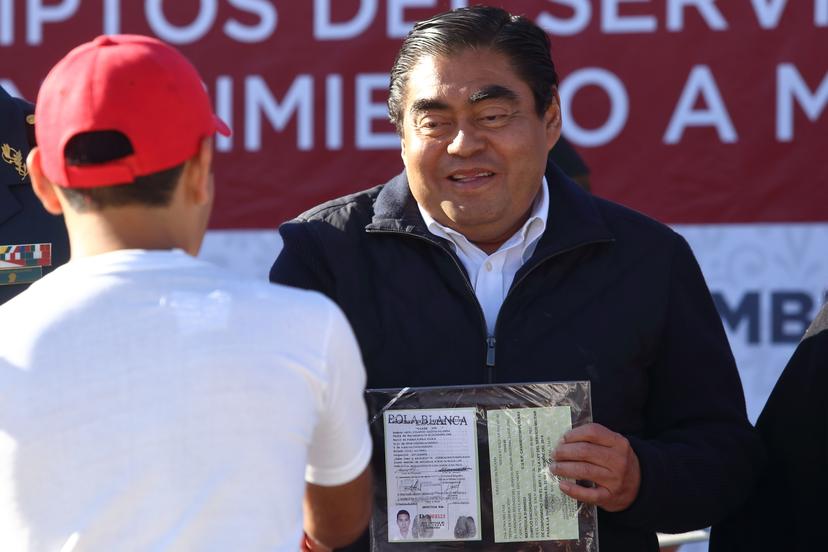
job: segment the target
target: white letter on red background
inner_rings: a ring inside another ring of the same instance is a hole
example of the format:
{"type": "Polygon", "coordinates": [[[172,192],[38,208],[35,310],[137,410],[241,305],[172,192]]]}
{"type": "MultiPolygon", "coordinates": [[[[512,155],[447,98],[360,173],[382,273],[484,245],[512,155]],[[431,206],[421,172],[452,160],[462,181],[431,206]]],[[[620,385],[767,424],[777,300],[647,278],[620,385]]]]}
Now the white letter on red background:
{"type": "MultiPolygon", "coordinates": [[[[222,75],[217,78],[215,92],[215,109],[216,115],[226,123],[232,129],[234,125],[233,116],[233,78],[226,75],[222,75]]],[[[233,136],[224,136],[216,133],[216,147],[218,151],[231,151],[233,144],[233,136]]]]}
{"type": "Polygon", "coordinates": [[[621,16],[619,13],[619,4],[624,3],[649,3],[649,0],[602,0],[602,10],[601,19],[603,32],[608,33],[648,33],[655,32],[657,28],[657,21],[655,17],[650,15],[630,16],[621,16]]]}
{"type": "Polygon", "coordinates": [[[828,27],[828,0],[814,0],[814,10],[815,14],[814,17],[815,25],[819,27],[828,27]]]}
{"type": "Polygon", "coordinates": [[[228,0],[231,5],[242,11],[255,14],[259,21],[256,25],[247,26],[234,19],[228,20],[224,26],[224,32],[230,37],[239,42],[248,43],[262,42],[268,39],[276,29],[278,17],[276,7],[267,0],[228,0]]]}
{"type": "Polygon", "coordinates": [[[387,0],[387,34],[389,38],[404,38],[413,27],[415,21],[406,21],[404,18],[404,11],[406,7],[433,7],[436,0],[387,0]]]}
{"type": "Polygon", "coordinates": [[[217,0],[199,0],[199,13],[191,24],[181,27],[175,26],[169,23],[163,13],[163,0],[145,0],[145,7],[148,22],[153,31],[159,38],[174,44],[184,44],[196,42],[204,36],[211,28],[215,20],[217,12],[217,0]]]}
{"type": "Polygon", "coordinates": [[[65,0],[61,3],[44,6],[42,0],[27,0],[27,44],[32,45],[38,45],[42,43],[43,37],[43,24],[66,21],[76,12],[81,0],[65,0]]]}
{"type": "Polygon", "coordinates": [[[338,150],[342,149],[343,141],[343,80],[341,75],[337,74],[329,74],[326,79],[326,146],[328,150],[338,150]]]}
{"type": "Polygon", "coordinates": [[[756,16],[761,28],[766,29],[772,29],[777,27],[782,14],[787,4],[787,0],[751,0],[754,12],[756,16]]]}
{"type": "Polygon", "coordinates": [[[705,65],[698,65],[692,69],[678,104],[672,116],[667,130],[663,138],[664,142],[668,144],[677,144],[680,140],[686,127],[698,127],[715,126],[721,142],[732,143],[737,141],[738,136],[722,99],[710,68],[705,65]],[[696,110],[693,107],[701,94],[708,108],[696,110]]]}
{"type": "Polygon", "coordinates": [[[14,43],[14,7],[13,0],[0,0],[0,45],[9,45],[14,43]]]}
{"type": "Polygon", "coordinates": [[[600,68],[584,68],[574,72],[563,80],[559,88],[563,125],[563,135],[576,145],[591,147],[597,147],[610,142],[624,129],[629,113],[629,102],[626,90],[620,79],[610,71],[600,68]],[[610,100],[611,107],[608,119],[601,127],[592,130],[585,129],[577,124],[572,113],[572,103],[577,92],[582,88],[590,85],[598,86],[606,92],[610,100]]]}
{"type": "Polygon", "coordinates": [[[714,30],[724,30],[728,28],[728,24],[715,4],[716,0],[669,0],[667,7],[667,29],[671,31],[682,31],[684,27],[684,12],[686,8],[691,6],[696,8],[709,27],[714,30]]]}
{"type": "Polygon", "coordinates": [[[103,34],[119,34],[121,26],[120,22],[121,18],[121,4],[120,0],[104,0],[103,9],[103,34]]]}
{"type": "Polygon", "coordinates": [[[387,106],[383,103],[377,103],[372,100],[374,90],[382,90],[387,91],[389,84],[389,74],[358,74],[356,78],[356,144],[358,149],[369,150],[396,149],[400,148],[400,140],[398,135],[393,132],[376,133],[372,129],[372,121],[379,119],[388,119],[387,106]]]}
{"type": "Polygon", "coordinates": [[[776,137],[779,142],[791,142],[794,137],[794,99],[800,105],[808,118],[812,122],[817,120],[828,103],[828,72],[818,87],[816,92],[812,94],[796,67],[792,64],[780,64],[777,69],[777,100],[776,137]]]}
{"type": "Polygon", "coordinates": [[[261,147],[262,130],[261,117],[263,111],[274,129],[280,131],[285,128],[293,115],[298,112],[297,129],[297,147],[301,150],[309,150],[313,148],[313,78],[309,75],[298,75],[290,87],[281,103],[277,102],[263,78],[257,74],[246,77],[245,86],[245,151],[259,151],[261,147]]]}
{"type": "MultiPolygon", "coordinates": [[[[390,38],[404,38],[413,27],[415,21],[406,21],[404,17],[404,12],[407,7],[423,8],[434,7],[436,0],[387,0],[387,36],[390,38]]],[[[451,5],[451,9],[455,9],[468,6],[468,0],[452,0],[451,5]]]]}
{"type": "Polygon", "coordinates": [[[314,0],[314,38],[318,40],[336,40],[354,38],[368,28],[375,17],[377,9],[377,0],[360,0],[360,7],[356,15],[350,21],[335,23],[331,22],[330,9],[331,0],[314,0]]]}
{"type": "Polygon", "coordinates": [[[561,19],[545,11],[541,12],[536,19],[536,23],[548,33],[560,36],[568,36],[577,34],[585,29],[588,25],[590,21],[592,13],[591,5],[589,0],[548,0],[551,2],[565,5],[572,8],[573,12],[573,17],[566,19],[561,19]]]}

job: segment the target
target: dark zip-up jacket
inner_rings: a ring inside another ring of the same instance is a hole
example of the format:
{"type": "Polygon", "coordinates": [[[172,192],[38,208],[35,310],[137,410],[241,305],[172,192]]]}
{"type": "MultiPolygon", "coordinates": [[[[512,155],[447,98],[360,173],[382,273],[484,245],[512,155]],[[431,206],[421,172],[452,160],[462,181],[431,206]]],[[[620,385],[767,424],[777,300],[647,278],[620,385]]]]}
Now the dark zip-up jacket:
{"type": "Polygon", "coordinates": [[[657,550],[655,531],[679,532],[709,526],[737,506],[749,492],[764,453],[746,415],[741,385],[723,328],[698,266],[686,242],[669,228],[622,206],[589,195],[551,164],[547,170],[550,198],[547,227],[531,258],[520,268],[500,310],[492,337],[487,334],[484,318],[464,268],[446,241],[428,233],[403,173],[386,184],[322,204],[280,227],[284,247],[269,273],[271,281],[321,291],[340,305],[354,328],[366,367],[369,387],[380,388],[569,380],[591,380],[594,421],[628,437],[640,460],[642,475],[639,496],[627,510],[617,513],[599,512],[599,539],[602,552],[657,550]]]}
{"type": "Polygon", "coordinates": [[[817,315],[783,371],[758,419],[756,427],[768,451],[768,466],[760,476],[753,494],[742,509],[712,530],[710,552],[809,552],[826,549],[824,531],[819,529],[826,520],[828,489],[828,303],[817,315]]]}

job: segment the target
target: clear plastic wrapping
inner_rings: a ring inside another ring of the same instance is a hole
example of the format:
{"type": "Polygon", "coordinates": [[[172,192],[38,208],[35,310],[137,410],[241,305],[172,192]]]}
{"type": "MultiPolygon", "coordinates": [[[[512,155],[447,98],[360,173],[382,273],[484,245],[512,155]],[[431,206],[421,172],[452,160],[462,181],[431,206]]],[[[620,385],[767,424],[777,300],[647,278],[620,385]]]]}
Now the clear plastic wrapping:
{"type": "Polygon", "coordinates": [[[598,552],[597,508],[580,503],[560,492],[555,476],[548,469],[553,448],[566,430],[592,421],[590,386],[588,381],[546,383],[367,390],[366,397],[371,418],[371,431],[374,443],[375,504],[370,526],[372,551],[469,549],[473,550],[598,552]]]}

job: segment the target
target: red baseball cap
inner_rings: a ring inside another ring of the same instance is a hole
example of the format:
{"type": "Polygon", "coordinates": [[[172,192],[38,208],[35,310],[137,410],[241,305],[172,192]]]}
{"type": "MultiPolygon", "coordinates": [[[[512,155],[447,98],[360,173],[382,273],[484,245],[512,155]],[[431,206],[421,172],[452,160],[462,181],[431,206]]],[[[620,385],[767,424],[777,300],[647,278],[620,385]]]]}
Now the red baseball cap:
{"type": "Polygon", "coordinates": [[[37,97],[35,131],[45,175],[54,183],[67,188],[91,188],[133,182],[135,178],[175,167],[196,154],[203,138],[218,132],[226,136],[231,130],[213,112],[207,92],[194,66],[176,49],[154,38],[137,35],[104,35],[73,49],[53,67],[42,84],[37,97]],[[90,131],[118,131],[129,139],[134,153],[116,160],[94,165],[67,165],[64,156],[65,147],[72,137],[90,131]]]}

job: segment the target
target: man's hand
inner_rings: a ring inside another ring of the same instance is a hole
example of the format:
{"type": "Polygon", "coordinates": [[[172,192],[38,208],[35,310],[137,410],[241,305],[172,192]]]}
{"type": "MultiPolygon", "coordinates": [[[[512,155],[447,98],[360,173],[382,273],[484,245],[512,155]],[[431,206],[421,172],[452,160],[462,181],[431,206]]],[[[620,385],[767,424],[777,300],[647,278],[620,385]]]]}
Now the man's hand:
{"type": "Polygon", "coordinates": [[[596,487],[584,487],[568,481],[560,481],[560,488],[566,494],[582,502],[596,505],[607,511],[613,512],[623,510],[630,506],[637,496],[641,478],[639,461],[628,440],[620,434],[614,432],[599,424],[591,423],[571,430],[565,434],[553,453],[553,464],[549,467],[554,475],[579,480],[587,480],[595,483],[596,487]]]}

